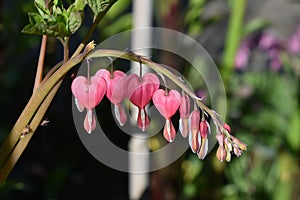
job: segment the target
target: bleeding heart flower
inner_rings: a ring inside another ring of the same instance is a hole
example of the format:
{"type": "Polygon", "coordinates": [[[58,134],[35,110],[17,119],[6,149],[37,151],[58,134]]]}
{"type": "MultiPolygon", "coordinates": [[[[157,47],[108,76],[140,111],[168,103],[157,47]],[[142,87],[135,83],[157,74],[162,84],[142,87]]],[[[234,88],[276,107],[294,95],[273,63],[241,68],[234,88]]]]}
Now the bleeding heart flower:
{"type": "Polygon", "coordinates": [[[198,110],[193,110],[190,115],[189,118],[189,144],[191,148],[191,150],[195,153],[199,150],[201,143],[201,137],[199,129],[200,113],[198,110]]]}
{"type": "Polygon", "coordinates": [[[208,150],[208,141],[207,136],[209,132],[210,134],[210,128],[208,122],[206,120],[202,120],[199,125],[199,129],[201,137],[201,145],[199,150],[197,154],[200,159],[204,159],[207,154],[208,150]]]}
{"type": "Polygon", "coordinates": [[[171,117],[175,114],[179,107],[181,102],[181,97],[179,92],[175,90],[170,90],[167,94],[165,90],[161,89],[158,90],[154,92],[152,99],[154,104],[162,116],[166,118],[166,122],[164,128],[163,134],[166,140],[170,142],[174,140],[176,133],[175,129],[171,121],[171,117]]]}
{"type": "Polygon", "coordinates": [[[159,88],[160,83],[158,78],[155,74],[151,73],[147,73],[142,77],[137,76],[139,75],[133,74],[129,75],[127,78],[125,86],[126,86],[126,92],[127,96],[131,102],[139,108],[137,123],[139,127],[142,131],[145,131],[150,122],[149,118],[145,110],[145,107],[150,101],[154,92],[159,88]]]}
{"type": "Polygon", "coordinates": [[[117,70],[112,74],[107,70],[105,69],[100,69],[96,74],[96,75],[101,76],[105,79],[106,83],[106,95],[109,100],[114,104],[114,112],[117,119],[120,125],[122,126],[126,123],[127,119],[126,113],[123,107],[122,102],[125,98],[126,97],[124,87],[127,75],[124,72],[117,70]]]}
{"type": "Polygon", "coordinates": [[[71,87],[72,92],[75,97],[75,102],[79,111],[83,111],[84,107],[85,108],[87,109],[87,113],[84,122],[84,127],[87,132],[90,133],[94,130],[96,126],[95,117],[92,111],[93,108],[100,103],[106,91],[106,86],[105,81],[102,77],[96,76],[91,77],[89,81],[86,77],[81,76],[77,76],[73,81],[71,87]]]}
{"type": "Polygon", "coordinates": [[[190,112],[190,100],[188,95],[187,94],[183,94],[181,98],[181,102],[179,110],[180,116],[179,124],[179,128],[183,137],[186,138],[188,135],[189,130],[188,123],[189,116],[190,112]]]}

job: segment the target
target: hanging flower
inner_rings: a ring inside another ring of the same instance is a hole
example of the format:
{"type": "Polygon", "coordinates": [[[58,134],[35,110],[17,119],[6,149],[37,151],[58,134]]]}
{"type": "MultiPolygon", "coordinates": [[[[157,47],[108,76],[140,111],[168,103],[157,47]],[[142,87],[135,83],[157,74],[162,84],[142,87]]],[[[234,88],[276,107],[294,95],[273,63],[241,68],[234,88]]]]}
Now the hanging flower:
{"type": "Polygon", "coordinates": [[[200,111],[199,111],[195,109],[195,110],[192,111],[189,118],[189,144],[191,148],[191,149],[194,153],[198,152],[199,149],[201,144],[201,138],[199,129],[200,115],[200,111]]]}
{"type": "Polygon", "coordinates": [[[114,112],[117,120],[120,125],[122,126],[126,123],[127,119],[126,113],[123,107],[122,103],[126,96],[124,87],[127,75],[125,73],[119,70],[117,70],[112,73],[105,69],[100,69],[96,74],[96,75],[101,76],[105,79],[106,85],[106,95],[109,100],[114,104],[114,112]]]}
{"type": "Polygon", "coordinates": [[[188,135],[189,129],[188,125],[189,127],[188,123],[190,111],[190,99],[188,95],[183,92],[182,94],[181,101],[179,109],[180,117],[179,124],[179,128],[182,135],[185,139],[188,135]]]}
{"type": "Polygon", "coordinates": [[[210,134],[210,127],[208,122],[203,118],[199,125],[199,130],[201,138],[201,145],[199,150],[197,154],[200,159],[204,159],[207,154],[208,150],[208,142],[207,135],[210,134]]]}
{"type": "Polygon", "coordinates": [[[145,107],[151,100],[153,94],[159,87],[160,83],[158,78],[155,74],[151,73],[147,73],[142,77],[137,76],[139,75],[133,74],[132,74],[128,76],[125,84],[126,88],[126,92],[127,96],[132,103],[137,106],[139,110],[138,113],[137,123],[139,127],[144,132],[150,123],[150,121],[145,109],[145,107]]]}
{"type": "Polygon", "coordinates": [[[154,104],[160,113],[166,120],[166,121],[163,132],[164,137],[168,142],[172,142],[174,139],[176,135],[176,131],[172,123],[171,118],[176,112],[178,109],[180,105],[181,101],[181,97],[179,92],[175,90],[171,90],[167,92],[162,89],[160,89],[154,92],[152,99],[154,104]]]}
{"type": "Polygon", "coordinates": [[[96,122],[94,114],[92,110],[92,109],[100,103],[106,91],[106,86],[105,81],[102,77],[98,76],[94,76],[90,78],[90,79],[83,76],[77,76],[73,81],[71,87],[72,92],[76,99],[76,103],[79,110],[79,111],[83,111],[84,107],[85,108],[87,109],[87,113],[84,122],[84,127],[87,132],[90,133],[96,128],[96,122]]]}

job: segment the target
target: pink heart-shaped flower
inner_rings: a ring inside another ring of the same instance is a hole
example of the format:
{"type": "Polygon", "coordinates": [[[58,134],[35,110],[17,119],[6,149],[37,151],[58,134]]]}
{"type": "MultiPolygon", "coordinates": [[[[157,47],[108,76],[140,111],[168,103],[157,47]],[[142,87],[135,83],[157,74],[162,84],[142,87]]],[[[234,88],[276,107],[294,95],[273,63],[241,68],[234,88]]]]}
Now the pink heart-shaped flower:
{"type": "Polygon", "coordinates": [[[106,95],[109,100],[114,104],[114,112],[117,120],[120,125],[122,126],[126,123],[127,119],[126,113],[122,105],[122,101],[126,98],[125,91],[125,85],[126,77],[127,77],[125,73],[119,70],[114,71],[112,75],[108,70],[104,69],[100,69],[96,74],[97,76],[101,76],[105,79],[107,91],[106,89],[106,95]]]}
{"type": "Polygon", "coordinates": [[[146,127],[150,124],[150,121],[148,116],[144,108],[150,101],[154,92],[159,88],[160,83],[158,78],[155,74],[151,73],[147,73],[142,77],[137,76],[139,75],[133,74],[132,74],[128,76],[125,84],[126,88],[126,92],[127,96],[131,102],[139,108],[137,123],[139,127],[142,131],[145,131],[146,127]]]}
{"type": "Polygon", "coordinates": [[[160,83],[158,78],[155,74],[151,73],[147,73],[141,78],[137,75],[136,74],[132,74],[127,77],[126,86],[126,92],[127,96],[132,103],[140,108],[144,108],[150,101],[154,92],[159,88],[160,83]]]}
{"type": "Polygon", "coordinates": [[[91,77],[89,81],[88,81],[86,77],[82,76],[77,76],[73,81],[71,87],[72,92],[79,104],[88,109],[94,108],[94,107],[100,103],[106,91],[106,86],[105,81],[102,77],[98,76],[95,76],[91,77]]]}
{"type": "Polygon", "coordinates": [[[161,89],[158,89],[153,95],[152,99],[154,104],[158,110],[161,114],[163,116],[167,119],[165,124],[163,133],[166,140],[170,142],[174,140],[176,133],[176,131],[172,123],[170,118],[175,114],[179,107],[181,102],[181,97],[179,92],[175,90],[170,90],[167,94],[165,90],[161,89]]]}
{"type": "Polygon", "coordinates": [[[97,72],[96,75],[102,76],[105,79],[106,83],[106,95],[109,100],[114,104],[119,104],[123,101],[126,96],[125,95],[124,84],[125,86],[126,77],[127,77],[125,73],[119,70],[114,71],[112,75],[108,70],[102,69],[97,72]]]}
{"type": "Polygon", "coordinates": [[[75,102],[80,112],[82,112],[85,107],[87,110],[86,116],[84,120],[84,127],[87,132],[90,133],[96,128],[96,119],[93,113],[92,109],[101,102],[102,99],[106,91],[106,85],[105,81],[102,77],[98,76],[94,76],[90,78],[90,80],[83,76],[77,76],[73,81],[71,87],[72,92],[75,97],[75,102]]]}
{"type": "Polygon", "coordinates": [[[153,95],[152,99],[155,106],[161,114],[163,116],[167,119],[169,119],[175,114],[179,107],[181,102],[181,96],[179,92],[175,90],[170,90],[167,95],[166,90],[160,89],[153,94],[153,95]]]}

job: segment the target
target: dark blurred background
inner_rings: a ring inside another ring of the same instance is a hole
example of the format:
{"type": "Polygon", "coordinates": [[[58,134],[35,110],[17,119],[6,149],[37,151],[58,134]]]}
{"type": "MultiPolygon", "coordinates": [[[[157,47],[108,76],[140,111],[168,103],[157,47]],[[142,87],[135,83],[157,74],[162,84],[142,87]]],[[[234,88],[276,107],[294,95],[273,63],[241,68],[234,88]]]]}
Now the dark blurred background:
{"type": "MultiPolygon", "coordinates": [[[[231,124],[234,134],[248,144],[248,150],[239,158],[235,158],[229,163],[221,163],[215,158],[216,147],[202,162],[189,150],[177,161],[164,169],[150,173],[150,186],[145,192],[143,199],[149,199],[159,193],[155,199],[286,199],[300,200],[300,94],[299,90],[300,66],[300,2],[295,0],[254,0],[248,2],[243,26],[245,30],[236,56],[234,69],[230,74],[226,87],[228,106],[227,122],[231,124]]],[[[39,128],[4,185],[0,186],[0,199],[128,199],[128,174],[114,170],[102,164],[87,152],[80,140],[75,129],[72,116],[71,74],[76,72],[75,68],[67,76],[45,116],[50,122],[47,126],[39,128]]],[[[0,0],[0,89],[1,93],[0,104],[0,143],[4,140],[30,97],[32,92],[41,36],[21,34],[21,30],[28,22],[27,13],[34,10],[33,1],[25,0],[0,0]]],[[[203,45],[221,70],[223,66],[222,59],[225,47],[225,38],[228,27],[228,21],[233,1],[215,0],[169,0],[163,1],[155,0],[153,25],[181,31],[193,37],[203,45]]],[[[130,29],[132,25],[131,0],[119,0],[101,23],[93,36],[97,43],[121,31],[130,29]]],[[[122,148],[127,149],[128,136],[119,130],[107,109],[111,104],[106,98],[96,110],[106,115],[101,121],[106,129],[113,133],[110,137],[122,148]]],[[[55,38],[49,38],[45,63],[45,69],[49,69],[62,59],[62,47],[55,38]]],[[[73,53],[91,22],[92,15],[90,9],[85,9],[85,24],[70,41],[70,48],[73,53]]],[[[190,80],[195,80],[188,65],[176,62],[171,56],[157,57],[181,72],[190,80]]],[[[201,88],[199,83],[191,81],[194,89],[201,88]]]]}

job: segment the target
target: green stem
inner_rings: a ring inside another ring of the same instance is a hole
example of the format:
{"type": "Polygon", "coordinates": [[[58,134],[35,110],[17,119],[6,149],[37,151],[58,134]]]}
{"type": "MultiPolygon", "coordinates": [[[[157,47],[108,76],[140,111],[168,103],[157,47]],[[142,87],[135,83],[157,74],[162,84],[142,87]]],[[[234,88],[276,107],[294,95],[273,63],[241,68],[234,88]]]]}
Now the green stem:
{"type": "Polygon", "coordinates": [[[0,149],[1,154],[0,155],[0,166],[1,168],[11,151],[15,146],[19,139],[23,129],[24,129],[31,119],[36,111],[39,107],[45,98],[51,90],[64,75],[73,67],[82,61],[87,53],[91,50],[90,49],[84,52],[73,58],[72,58],[64,64],[46,81],[42,82],[30,99],[22,113],[9,134],[7,138],[2,145],[0,149]]]}
{"type": "Polygon", "coordinates": [[[47,35],[43,35],[42,38],[42,40],[40,50],[39,58],[38,62],[36,75],[35,80],[34,87],[34,91],[36,91],[36,90],[42,81],[43,77],[44,65],[46,51],[47,39],[47,35]]]}
{"type": "Polygon", "coordinates": [[[242,34],[243,28],[243,24],[245,11],[247,0],[232,0],[231,9],[231,15],[229,21],[229,25],[226,37],[224,54],[223,57],[223,65],[222,74],[225,84],[225,86],[228,81],[233,70],[235,57],[239,46],[242,34]]]}

